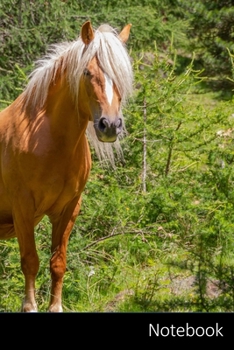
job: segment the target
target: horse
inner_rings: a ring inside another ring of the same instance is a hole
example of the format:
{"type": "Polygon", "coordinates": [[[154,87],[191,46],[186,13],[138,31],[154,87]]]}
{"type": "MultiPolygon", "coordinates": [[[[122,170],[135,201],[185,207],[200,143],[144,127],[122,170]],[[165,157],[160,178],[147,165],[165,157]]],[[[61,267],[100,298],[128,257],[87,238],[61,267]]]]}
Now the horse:
{"type": "Polygon", "coordinates": [[[122,134],[124,127],[122,106],[132,92],[133,73],[130,58],[125,45],[129,37],[131,24],[127,24],[120,33],[106,23],[95,30],[89,20],[82,25],[79,37],[74,41],[52,45],[46,56],[38,61],[24,90],[15,101],[0,113],[0,239],[9,239],[16,236],[19,247],[21,267],[25,283],[25,294],[22,303],[22,312],[37,312],[37,305],[35,295],[35,281],[39,268],[39,262],[33,228],[47,215],[52,225],[50,266],[51,284],[51,291],[48,312],[62,312],[62,293],[63,279],[65,272],[68,241],[72,228],[80,210],[81,196],[89,176],[91,165],[90,149],[86,134],[86,130],[90,122],[99,143],[113,143],[122,134]]]}

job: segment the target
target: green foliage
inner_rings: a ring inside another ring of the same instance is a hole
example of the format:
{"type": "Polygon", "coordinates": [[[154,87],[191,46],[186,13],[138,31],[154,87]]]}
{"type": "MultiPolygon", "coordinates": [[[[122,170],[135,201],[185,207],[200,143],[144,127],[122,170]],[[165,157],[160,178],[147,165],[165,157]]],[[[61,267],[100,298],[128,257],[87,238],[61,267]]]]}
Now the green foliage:
{"type": "Polygon", "coordinates": [[[212,77],[218,77],[223,84],[228,83],[227,78],[231,76],[232,71],[232,67],[229,55],[228,50],[233,53],[234,49],[233,39],[234,35],[233,25],[234,17],[234,9],[232,1],[217,1],[213,2],[206,0],[196,1],[184,2],[182,1],[184,9],[190,22],[190,28],[188,32],[189,37],[192,39],[191,44],[193,50],[196,50],[197,56],[205,70],[206,74],[212,77]]]}
{"type": "Polygon", "coordinates": [[[31,71],[33,61],[44,55],[46,46],[55,42],[73,39],[76,37],[80,27],[80,22],[72,20],[72,8],[67,8],[65,2],[53,0],[48,2],[43,0],[35,1],[11,0],[3,0],[0,5],[0,35],[1,39],[0,52],[0,69],[1,73],[0,80],[0,92],[1,90],[0,100],[10,101],[16,98],[22,90],[25,84],[25,80],[21,80],[22,76],[21,72],[27,74],[31,71]],[[69,9],[67,16],[65,15],[69,9]]]}

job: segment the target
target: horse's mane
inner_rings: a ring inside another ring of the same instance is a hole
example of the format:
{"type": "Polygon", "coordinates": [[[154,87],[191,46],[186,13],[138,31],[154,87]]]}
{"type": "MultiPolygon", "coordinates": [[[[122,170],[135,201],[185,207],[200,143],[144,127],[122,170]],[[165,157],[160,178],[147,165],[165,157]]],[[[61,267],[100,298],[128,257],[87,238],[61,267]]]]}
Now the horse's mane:
{"type": "MultiPolygon", "coordinates": [[[[132,83],[133,77],[131,64],[129,56],[125,47],[119,38],[117,33],[113,28],[106,24],[99,27],[95,32],[94,38],[88,46],[85,45],[80,36],[76,41],[68,43],[68,42],[52,45],[46,56],[42,59],[36,62],[37,66],[29,77],[29,81],[23,94],[24,108],[30,105],[30,110],[43,108],[46,101],[50,85],[55,79],[58,73],[62,73],[66,71],[67,77],[73,98],[78,102],[79,85],[79,81],[89,61],[96,55],[102,70],[114,81],[124,104],[132,91],[132,83]]],[[[111,158],[109,145],[102,144],[97,139],[94,132],[92,132],[93,127],[89,122],[88,131],[88,137],[95,148],[98,156],[102,158],[105,157],[111,158]]],[[[119,154],[121,153],[119,148],[119,154]]]]}

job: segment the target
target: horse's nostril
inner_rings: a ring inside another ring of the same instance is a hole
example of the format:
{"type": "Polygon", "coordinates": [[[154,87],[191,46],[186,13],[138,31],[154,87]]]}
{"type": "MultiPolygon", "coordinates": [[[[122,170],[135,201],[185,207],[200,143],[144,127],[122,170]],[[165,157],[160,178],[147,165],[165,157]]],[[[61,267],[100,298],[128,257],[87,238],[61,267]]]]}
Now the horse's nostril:
{"type": "Polygon", "coordinates": [[[118,128],[121,128],[122,126],[122,120],[120,117],[116,123],[116,127],[118,128]]]}
{"type": "Polygon", "coordinates": [[[108,120],[105,118],[101,118],[99,121],[98,126],[100,131],[105,132],[105,131],[109,126],[110,125],[108,120]]]}

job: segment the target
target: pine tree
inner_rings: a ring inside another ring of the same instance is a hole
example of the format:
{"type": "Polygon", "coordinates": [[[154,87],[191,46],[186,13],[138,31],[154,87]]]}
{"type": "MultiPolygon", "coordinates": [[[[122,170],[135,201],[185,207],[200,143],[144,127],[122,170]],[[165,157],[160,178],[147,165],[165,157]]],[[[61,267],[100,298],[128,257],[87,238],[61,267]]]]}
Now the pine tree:
{"type": "Polygon", "coordinates": [[[230,57],[229,52],[234,53],[234,11],[233,2],[230,0],[218,0],[214,1],[204,0],[196,1],[198,0],[188,2],[183,2],[183,5],[186,9],[188,17],[190,21],[190,30],[188,31],[188,35],[192,41],[192,49],[197,53],[197,57],[202,65],[205,69],[205,74],[214,77],[218,77],[222,82],[224,84],[230,80],[227,79],[232,77],[232,63],[230,57]]]}

